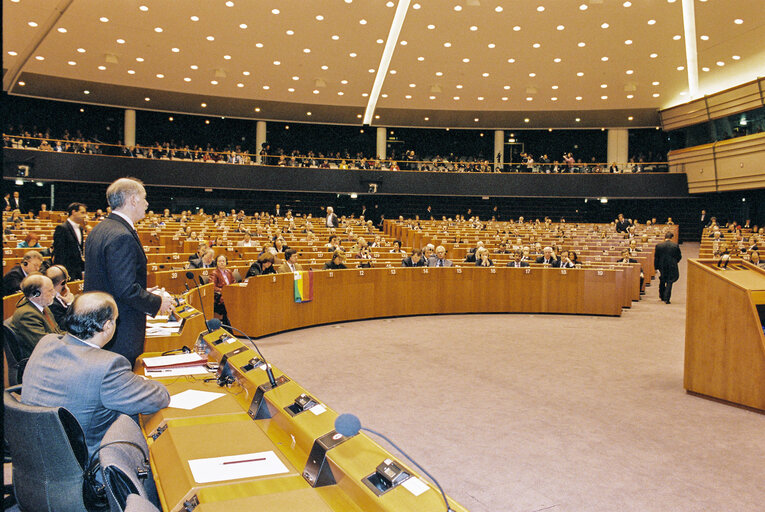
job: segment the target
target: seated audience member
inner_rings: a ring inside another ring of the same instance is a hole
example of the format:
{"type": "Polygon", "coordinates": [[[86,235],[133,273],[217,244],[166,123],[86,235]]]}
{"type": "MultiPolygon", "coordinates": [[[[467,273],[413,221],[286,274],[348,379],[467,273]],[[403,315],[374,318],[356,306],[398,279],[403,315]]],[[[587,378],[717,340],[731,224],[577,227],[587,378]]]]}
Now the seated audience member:
{"type": "Polygon", "coordinates": [[[569,257],[572,263],[576,266],[580,266],[581,264],[580,260],[578,258],[578,254],[574,251],[573,250],[569,252],[569,257]]]}
{"type": "Polygon", "coordinates": [[[11,329],[15,332],[19,342],[19,347],[22,359],[29,357],[35,346],[44,335],[54,333],[62,333],[49,308],[55,297],[55,291],[52,281],[47,277],[38,273],[27,276],[21,283],[21,289],[24,296],[18,303],[10,322],[11,329]]]}
{"type": "Polygon", "coordinates": [[[402,243],[400,240],[396,240],[393,242],[393,246],[389,253],[400,254],[404,256],[407,256],[407,252],[402,249],[402,243]]]}
{"type": "Polygon", "coordinates": [[[325,263],[323,269],[326,270],[335,270],[344,269],[348,268],[344,265],[345,253],[342,249],[338,249],[333,252],[331,260],[325,263]]]}
{"type": "Polygon", "coordinates": [[[427,266],[432,267],[452,267],[454,263],[450,260],[446,259],[446,250],[444,246],[439,245],[435,250],[435,254],[428,259],[427,266]]]}
{"type": "Polygon", "coordinates": [[[211,273],[210,278],[214,287],[214,312],[221,317],[223,324],[230,325],[227,315],[226,308],[222,296],[222,290],[224,286],[234,283],[235,279],[231,270],[227,268],[227,258],[224,254],[220,254],[216,261],[216,268],[211,273]]]}
{"type": "Polygon", "coordinates": [[[480,247],[476,252],[476,261],[475,265],[478,267],[489,267],[494,266],[494,262],[490,258],[488,249],[484,247],[480,247]]]}
{"type": "Polygon", "coordinates": [[[200,260],[195,260],[190,262],[189,268],[211,268],[215,267],[215,252],[212,248],[208,248],[200,260]]]}
{"type": "Polygon", "coordinates": [[[272,245],[265,250],[275,256],[280,253],[283,253],[290,248],[289,247],[284,239],[280,237],[276,237],[272,245]]]}
{"type": "Polygon", "coordinates": [[[478,241],[476,247],[469,250],[466,257],[465,262],[476,262],[477,260],[477,254],[480,249],[484,247],[484,245],[483,241],[478,241]]]}
{"type": "Polygon", "coordinates": [[[339,249],[340,249],[340,242],[338,236],[334,235],[330,235],[329,240],[327,244],[325,244],[325,248],[333,252],[339,249]]]}
{"type": "MultiPolygon", "coordinates": [[[[205,243],[200,243],[198,246],[197,252],[191,255],[190,255],[188,259],[190,263],[194,263],[196,261],[201,261],[204,255],[208,248],[208,245],[205,243]]],[[[197,268],[196,266],[191,268],[197,268]]]]}
{"type": "Polygon", "coordinates": [[[39,235],[33,232],[29,232],[23,241],[17,243],[17,248],[43,248],[39,243],[39,235]]]}
{"type": "Polygon", "coordinates": [[[414,249],[410,256],[402,259],[402,267],[423,267],[427,265],[423,257],[421,249],[414,249]]]}
{"type": "Polygon", "coordinates": [[[756,250],[751,252],[750,257],[750,261],[752,264],[757,266],[761,268],[765,268],[765,262],[760,260],[760,256],[758,250],[757,252],[756,250]]]}
{"type": "Polygon", "coordinates": [[[540,263],[547,264],[551,266],[556,266],[557,262],[552,247],[546,246],[548,247],[544,247],[542,255],[536,258],[535,262],[540,263]]]}
{"type": "Polygon", "coordinates": [[[374,261],[371,252],[370,248],[367,246],[362,246],[354,257],[359,261],[358,266],[360,268],[372,268],[374,261]]]}
{"type": "Polygon", "coordinates": [[[67,334],[53,334],[45,336],[35,348],[26,366],[21,401],[28,405],[48,407],[64,407],[77,419],[84,433],[89,456],[95,453],[106,431],[119,415],[151,414],[169,405],[170,398],[166,386],[156,381],[144,379],[135,374],[124,356],[102,349],[111,339],[116,328],[118,313],[116,304],[110,295],[100,292],[90,292],[77,296],[66,316],[67,334]]]}
{"type": "Polygon", "coordinates": [[[256,242],[252,240],[251,234],[249,232],[245,232],[243,239],[237,243],[237,246],[244,247],[256,247],[256,242]]]}
{"type": "Polygon", "coordinates": [[[429,242],[423,249],[423,258],[425,261],[427,267],[428,261],[429,263],[430,258],[434,256],[435,247],[431,244],[429,242]]]}
{"type": "Polygon", "coordinates": [[[575,266],[574,262],[570,259],[570,255],[568,250],[563,250],[560,252],[560,256],[552,266],[560,268],[574,268],[575,266]]]}
{"type": "Polygon", "coordinates": [[[619,213],[615,223],[616,231],[619,232],[627,232],[628,228],[631,226],[631,222],[629,220],[625,219],[623,214],[619,213]]]}
{"type": "Polygon", "coordinates": [[[529,267],[529,263],[523,260],[523,250],[518,250],[514,253],[514,257],[513,261],[510,261],[507,266],[516,268],[529,267]]]}
{"type": "Polygon", "coordinates": [[[277,270],[278,273],[289,273],[299,271],[303,271],[302,265],[298,263],[298,250],[290,248],[284,252],[285,261],[281,264],[277,270]]]}
{"type": "Polygon", "coordinates": [[[43,257],[41,253],[33,250],[25,253],[22,258],[21,262],[10,269],[3,277],[3,296],[7,296],[19,292],[21,287],[21,283],[25,277],[32,273],[39,271],[43,263],[43,257]]]}
{"type": "Polygon", "coordinates": [[[59,326],[63,326],[63,320],[68,307],[74,299],[74,296],[67,286],[70,277],[66,269],[63,265],[53,265],[46,271],[45,275],[50,278],[53,284],[55,292],[55,297],[49,308],[59,326]]]}
{"type": "Polygon", "coordinates": [[[273,274],[277,273],[274,264],[275,259],[272,253],[264,252],[258,256],[257,260],[251,264],[246,276],[247,278],[260,275],[273,274]]]}
{"type": "MultiPolygon", "coordinates": [[[[622,263],[638,263],[638,260],[631,257],[630,249],[623,249],[621,252],[621,259],[617,262],[622,263]]],[[[644,281],[644,275],[643,270],[641,265],[640,274],[640,288],[642,292],[644,281]]]]}

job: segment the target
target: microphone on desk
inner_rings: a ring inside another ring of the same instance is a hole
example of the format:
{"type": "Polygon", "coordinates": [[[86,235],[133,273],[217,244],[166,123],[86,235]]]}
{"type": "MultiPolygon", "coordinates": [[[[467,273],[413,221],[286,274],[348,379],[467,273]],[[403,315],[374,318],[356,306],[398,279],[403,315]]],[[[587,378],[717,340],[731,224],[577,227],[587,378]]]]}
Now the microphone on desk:
{"type": "Polygon", "coordinates": [[[218,318],[214,318],[206,322],[208,329],[211,332],[222,327],[227,329],[231,329],[238,332],[250,342],[257,352],[262,362],[265,366],[265,370],[269,380],[270,385],[274,388],[278,385],[270,366],[256,344],[254,342],[246,333],[232,326],[223,324],[218,318]]]}
{"type": "Polygon", "coordinates": [[[346,437],[351,437],[356,435],[360,430],[364,430],[382,438],[395,448],[413,464],[432,480],[438,488],[442,495],[445,503],[447,512],[453,512],[443,489],[436,479],[392,441],[386,436],[378,432],[362,426],[358,417],[349,413],[344,413],[337,417],[334,424],[336,432],[346,437]]]}
{"type": "MultiPolygon", "coordinates": [[[[195,287],[200,301],[200,308],[207,327],[208,327],[208,334],[213,331],[209,328],[208,322],[209,322],[204,309],[204,304],[201,293],[199,289],[199,285],[195,283],[195,287]]],[[[194,281],[194,275],[191,271],[187,271],[185,275],[186,278],[194,281]]],[[[184,283],[188,292],[189,289],[188,284],[184,283]]],[[[200,284],[205,284],[201,280],[201,275],[200,278],[200,284]]]]}

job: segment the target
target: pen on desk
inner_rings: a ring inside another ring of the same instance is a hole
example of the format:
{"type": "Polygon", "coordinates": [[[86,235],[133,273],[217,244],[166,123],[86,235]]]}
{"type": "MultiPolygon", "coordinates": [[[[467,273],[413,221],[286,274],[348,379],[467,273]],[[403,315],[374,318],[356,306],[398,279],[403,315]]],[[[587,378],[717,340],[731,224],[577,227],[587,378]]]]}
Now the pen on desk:
{"type": "Polygon", "coordinates": [[[240,463],[253,462],[260,461],[264,461],[267,459],[264,457],[262,458],[248,459],[242,460],[230,461],[226,461],[222,463],[224,465],[240,463]]]}

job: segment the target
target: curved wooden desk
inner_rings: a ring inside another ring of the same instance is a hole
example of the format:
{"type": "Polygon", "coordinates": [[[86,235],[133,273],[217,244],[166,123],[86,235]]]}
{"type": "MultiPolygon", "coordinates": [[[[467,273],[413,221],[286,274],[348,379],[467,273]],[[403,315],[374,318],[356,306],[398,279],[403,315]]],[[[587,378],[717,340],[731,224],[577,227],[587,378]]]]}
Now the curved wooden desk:
{"type": "Polygon", "coordinates": [[[389,268],[314,272],[314,301],[295,304],[293,274],[282,274],[254,277],[244,283],[224,287],[223,295],[232,324],[254,338],[296,328],[353,320],[399,316],[435,314],[508,312],[525,313],[557,313],[620,316],[624,299],[625,271],[620,269],[484,268],[469,267],[465,268],[389,268]]]}

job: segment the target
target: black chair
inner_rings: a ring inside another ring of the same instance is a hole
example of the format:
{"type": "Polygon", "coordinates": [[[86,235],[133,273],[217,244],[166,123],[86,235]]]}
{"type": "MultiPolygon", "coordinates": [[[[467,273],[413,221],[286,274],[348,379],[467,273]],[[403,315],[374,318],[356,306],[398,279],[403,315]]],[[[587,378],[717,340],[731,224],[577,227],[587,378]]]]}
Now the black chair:
{"type": "Polygon", "coordinates": [[[13,462],[13,483],[14,493],[19,506],[23,510],[35,511],[80,512],[93,508],[86,506],[84,494],[84,470],[87,463],[88,453],[82,429],[74,416],[63,407],[40,407],[23,404],[20,400],[21,385],[4,390],[4,404],[5,410],[4,425],[5,437],[8,442],[13,462]]]}
{"type": "Polygon", "coordinates": [[[148,457],[149,451],[146,441],[137,423],[126,415],[122,415],[117,418],[104,435],[100,445],[99,458],[110,512],[125,512],[127,508],[128,497],[132,495],[139,495],[145,500],[154,505],[158,505],[159,501],[155,484],[151,474],[148,457]]]}
{"type": "Polygon", "coordinates": [[[8,365],[8,377],[10,386],[15,386],[22,383],[23,374],[28,358],[22,358],[19,341],[17,336],[10,324],[11,318],[7,318],[3,323],[3,349],[8,365]]]}

